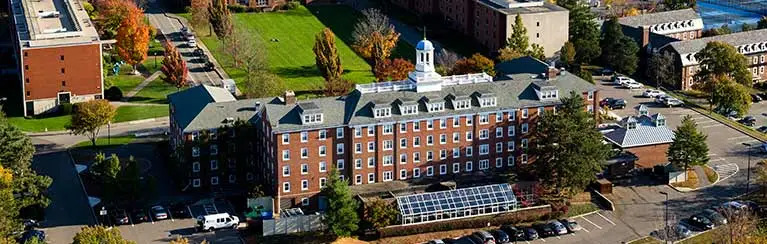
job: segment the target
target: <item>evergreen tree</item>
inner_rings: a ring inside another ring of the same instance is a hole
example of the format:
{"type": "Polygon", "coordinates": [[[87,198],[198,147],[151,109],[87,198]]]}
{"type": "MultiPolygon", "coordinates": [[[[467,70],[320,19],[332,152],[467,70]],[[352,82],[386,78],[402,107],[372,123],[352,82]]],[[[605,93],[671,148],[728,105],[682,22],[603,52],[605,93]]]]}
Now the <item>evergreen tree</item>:
{"type": "Polygon", "coordinates": [[[341,237],[349,236],[358,229],[359,218],[357,214],[358,203],[353,199],[346,180],[341,180],[336,169],[332,166],[328,175],[328,184],[322,191],[322,195],[326,196],[328,200],[328,206],[325,212],[326,216],[323,220],[327,227],[327,231],[334,236],[341,237]]]}
{"type": "Polygon", "coordinates": [[[31,168],[31,162],[35,149],[29,137],[16,127],[10,124],[5,120],[0,120],[0,152],[0,166],[11,172],[13,177],[12,186],[13,193],[17,196],[15,203],[18,209],[34,206],[47,207],[50,202],[45,193],[52,182],[50,177],[39,175],[31,168]]]}
{"type": "Polygon", "coordinates": [[[689,166],[699,165],[703,165],[707,164],[709,160],[708,153],[708,147],[706,143],[707,136],[698,130],[696,123],[692,120],[691,116],[688,115],[683,118],[682,124],[675,129],[674,134],[674,139],[669,148],[667,154],[668,159],[671,164],[686,171],[689,166]]]}
{"type": "Polygon", "coordinates": [[[81,231],[76,234],[73,239],[73,244],[103,244],[107,243],[112,244],[135,244],[135,242],[126,240],[122,237],[118,228],[108,228],[99,225],[91,227],[87,226],[82,228],[81,231]]]}
{"type": "Polygon", "coordinates": [[[133,156],[130,156],[128,161],[124,167],[120,171],[118,175],[119,184],[121,191],[124,195],[129,201],[130,204],[138,200],[141,196],[141,186],[140,177],[141,171],[138,163],[133,156]]]}
{"type": "Polygon", "coordinates": [[[560,63],[565,67],[569,69],[570,69],[571,66],[575,64],[575,60],[576,52],[575,47],[572,42],[568,41],[563,46],[560,51],[560,63]]]}
{"type": "Polygon", "coordinates": [[[511,26],[512,30],[512,34],[507,41],[507,47],[519,53],[527,53],[529,45],[529,39],[527,35],[527,31],[522,21],[521,15],[517,14],[515,18],[514,24],[511,26]]]}
{"type": "Polygon", "coordinates": [[[534,43],[533,45],[532,43],[530,50],[528,50],[528,55],[540,60],[544,60],[546,59],[544,47],[534,43]]]}
{"type": "Polygon", "coordinates": [[[530,164],[534,173],[546,188],[553,190],[565,196],[581,192],[585,187],[596,179],[596,174],[602,171],[602,165],[612,152],[610,146],[604,144],[602,134],[596,130],[596,123],[592,115],[584,109],[585,99],[579,94],[571,92],[570,96],[561,99],[562,104],[558,108],[556,113],[547,112],[539,118],[538,125],[532,137],[529,151],[536,156],[535,161],[530,164]]]}
{"type": "Polygon", "coordinates": [[[211,0],[208,9],[209,11],[208,16],[208,20],[213,30],[219,39],[222,40],[228,37],[233,31],[233,27],[231,15],[228,9],[226,0],[211,0]]]}
{"type": "Polygon", "coordinates": [[[626,74],[632,74],[635,72],[638,65],[638,56],[639,48],[632,38],[628,37],[623,34],[621,25],[619,23],[617,18],[614,17],[605,23],[605,28],[600,41],[600,45],[602,48],[602,57],[603,63],[612,67],[615,71],[626,74]]]}
{"type": "Polygon", "coordinates": [[[767,16],[763,16],[757,23],[757,29],[767,29],[767,16]]]}
{"type": "Polygon", "coordinates": [[[660,87],[662,83],[668,85],[672,87],[676,87],[678,81],[675,77],[676,73],[674,63],[674,56],[669,52],[664,52],[653,55],[649,60],[646,74],[649,78],[653,79],[656,83],[656,87],[660,87]]]}
{"type": "Polygon", "coordinates": [[[340,79],[342,75],[343,71],[341,60],[336,47],[335,40],[335,36],[329,28],[326,28],[316,35],[313,49],[315,56],[316,64],[322,75],[325,78],[326,82],[340,79]]]}
{"type": "Polygon", "coordinates": [[[568,0],[566,1],[557,1],[557,4],[568,9],[569,11],[569,39],[574,45],[576,52],[576,62],[580,64],[586,64],[592,62],[596,57],[600,56],[601,50],[599,44],[600,32],[599,25],[594,21],[596,17],[587,6],[581,4],[576,0],[568,0]]]}

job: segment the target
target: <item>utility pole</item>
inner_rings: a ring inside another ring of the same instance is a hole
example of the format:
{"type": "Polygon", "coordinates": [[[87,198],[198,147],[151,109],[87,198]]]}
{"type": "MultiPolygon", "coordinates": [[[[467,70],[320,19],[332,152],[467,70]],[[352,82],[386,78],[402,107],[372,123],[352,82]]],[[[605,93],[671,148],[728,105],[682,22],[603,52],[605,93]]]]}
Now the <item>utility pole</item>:
{"type": "Polygon", "coordinates": [[[745,193],[747,194],[749,193],[750,181],[751,163],[751,157],[752,145],[749,143],[742,143],[743,145],[747,147],[748,151],[748,161],[747,159],[748,164],[747,177],[746,185],[746,189],[745,193]]]}
{"type": "Polygon", "coordinates": [[[658,192],[663,195],[665,195],[666,199],[664,202],[664,213],[665,211],[664,218],[664,230],[666,242],[668,243],[674,241],[669,240],[670,238],[670,228],[668,225],[668,193],[663,191],[658,192]]]}

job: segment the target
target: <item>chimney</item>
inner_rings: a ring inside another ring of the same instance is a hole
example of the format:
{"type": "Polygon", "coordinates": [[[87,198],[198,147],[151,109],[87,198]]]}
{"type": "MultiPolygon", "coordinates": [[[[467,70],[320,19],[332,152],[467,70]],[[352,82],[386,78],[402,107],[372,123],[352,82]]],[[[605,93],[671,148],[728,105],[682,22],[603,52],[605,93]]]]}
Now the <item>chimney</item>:
{"type": "Polygon", "coordinates": [[[255,104],[255,108],[257,109],[261,106],[261,102],[260,101],[256,101],[255,104]]]}
{"type": "Polygon", "coordinates": [[[285,103],[285,105],[291,105],[296,104],[296,100],[295,93],[291,90],[286,90],[283,95],[283,100],[285,103]]]}
{"type": "Polygon", "coordinates": [[[548,69],[546,78],[549,80],[555,79],[559,72],[560,71],[556,68],[552,66],[551,65],[548,69]]]}

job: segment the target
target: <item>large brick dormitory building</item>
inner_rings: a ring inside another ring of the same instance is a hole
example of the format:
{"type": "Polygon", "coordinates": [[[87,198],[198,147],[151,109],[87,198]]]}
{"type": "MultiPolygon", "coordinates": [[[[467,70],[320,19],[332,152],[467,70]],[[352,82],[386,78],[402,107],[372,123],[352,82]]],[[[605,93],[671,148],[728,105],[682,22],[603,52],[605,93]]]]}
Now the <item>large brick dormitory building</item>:
{"type": "Polygon", "coordinates": [[[299,206],[310,210],[324,208],[323,200],[318,194],[327,181],[328,170],[334,168],[353,185],[372,184],[391,181],[437,181],[451,176],[482,171],[490,173],[515,169],[516,165],[530,163],[534,157],[524,152],[533,143],[529,137],[535,129],[535,121],[542,111],[554,109],[560,102],[560,96],[566,96],[572,91],[582,94],[587,103],[583,108],[593,112],[599,101],[595,86],[569,73],[551,69],[545,63],[535,60],[496,79],[483,73],[442,77],[434,71],[434,54],[431,42],[423,40],[416,47],[416,67],[407,80],[361,85],[345,96],[298,100],[291,91],[279,97],[237,100],[222,88],[198,86],[170,95],[170,143],[175,148],[183,169],[180,173],[188,180],[189,188],[201,190],[214,190],[225,185],[235,185],[256,182],[263,184],[274,198],[275,211],[299,206]],[[253,125],[251,130],[243,130],[235,124],[253,125]]]}

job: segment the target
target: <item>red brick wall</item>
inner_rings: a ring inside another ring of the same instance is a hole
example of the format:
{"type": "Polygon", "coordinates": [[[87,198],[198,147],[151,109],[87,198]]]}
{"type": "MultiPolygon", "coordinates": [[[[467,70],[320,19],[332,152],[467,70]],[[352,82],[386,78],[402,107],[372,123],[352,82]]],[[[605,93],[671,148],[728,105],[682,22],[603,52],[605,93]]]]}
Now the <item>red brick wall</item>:
{"type": "Polygon", "coordinates": [[[647,146],[643,146],[631,148],[626,149],[626,151],[632,152],[638,157],[638,161],[636,163],[637,167],[646,168],[650,168],[656,165],[668,163],[667,152],[670,144],[666,144],[652,145],[647,146]]]}
{"type": "Polygon", "coordinates": [[[102,78],[100,48],[100,44],[92,44],[88,45],[69,46],[33,49],[22,49],[22,70],[24,77],[25,99],[29,100],[49,98],[56,98],[58,92],[71,92],[73,96],[93,94],[102,94],[102,78]],[[63,55],[64,60],[60,60],[63,55]]]}
{"type": "MultiPolygon", "coordinates": [[[[749,71],[751,71],[754,78],[758,80],[767,80],[767,53],[758,53],[746,55],[747,63],[749,66],[749,71]]],[[[690,78],[694,80],[694,76],[700,68],[697,65],[693,66],[676,67],[681,70],[681,84],[680,88],[683,90],[689,90],[693,88],[690,84],[690,78]]],[[[681,64],[677,62],[677,66],[681,64]]]]}

